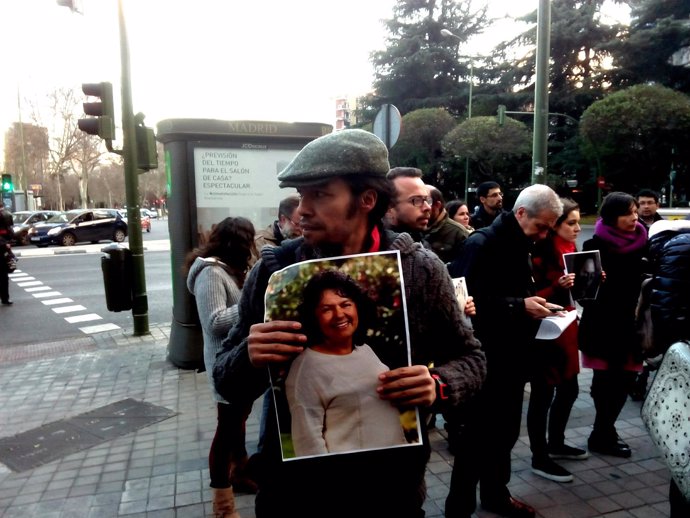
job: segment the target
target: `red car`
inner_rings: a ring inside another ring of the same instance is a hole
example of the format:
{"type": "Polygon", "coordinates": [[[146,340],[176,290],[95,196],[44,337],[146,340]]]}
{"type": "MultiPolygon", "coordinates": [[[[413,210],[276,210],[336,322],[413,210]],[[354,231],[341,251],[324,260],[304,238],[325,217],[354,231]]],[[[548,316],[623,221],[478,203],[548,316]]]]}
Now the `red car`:
{"type": "MultiPolygon", "coordinates": [[[[149,216],[144,212],[144,209],[141,209],[141,215],[140,222],[142,231],[151,232],[151,220],[149,216]]],[[[121,215],[126,221],[127,217],[127,212],[123,209],[118,209],[121,215]]]]}

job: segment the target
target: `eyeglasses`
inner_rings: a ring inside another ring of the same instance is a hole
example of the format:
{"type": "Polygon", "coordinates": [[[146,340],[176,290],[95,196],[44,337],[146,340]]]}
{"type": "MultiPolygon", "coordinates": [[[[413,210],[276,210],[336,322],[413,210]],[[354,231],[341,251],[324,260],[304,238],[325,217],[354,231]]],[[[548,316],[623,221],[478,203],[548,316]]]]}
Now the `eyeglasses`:
{"type": "Polygon", "coordinates": [[[421,196],[414,196],[410,197],[407,201],[413,205],[413,206],[418,208],[423,206],[424,203],[426,203],[430,206],[431,206],[433,201],[431,197],[427,197],[423,196],[419,195],[421,196]]]}
{"type": "Polygon", "coordinates": [[[504,195],[504,193],[500,192],[496,192],[488,195],[488,197],[503,197],[504,195]]]}

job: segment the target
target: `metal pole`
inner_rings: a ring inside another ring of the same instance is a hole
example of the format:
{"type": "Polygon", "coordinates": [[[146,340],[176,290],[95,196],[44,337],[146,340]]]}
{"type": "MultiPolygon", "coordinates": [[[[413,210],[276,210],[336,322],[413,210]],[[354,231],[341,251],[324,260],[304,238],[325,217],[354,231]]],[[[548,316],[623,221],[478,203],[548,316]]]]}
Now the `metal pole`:
{"type": "Polygon", "coordinates": [[[132,253],[133,266],[133,301],[132,312],[134,332],[134,336],[149,334],[148,311],[144,263],[143,246],[138,195],[138,181],[135,127],[131,95],[130,68],[128,42],[122,4],[122,0],[118,0],[118,10],[121,52],[121,84],[124,168],[128,221],[129,248],[132,253]]]}
{"type": "MultiPolygon", "coordinates": [[[[19,125],[20,142],[21,152],[21,172],[22,170],[21,178],[24,182],[23,192],[24,190],[24,210],[31,210],[28,203],[28,178],[26,166],[25,146],[25,142],[23,128],[23,123],[21,115],[20,89],[18,84],[17,91],[17,102],[19,125]]],[[[14,196],[13,199],[13,209],[16,210],[14,206],[14,196]]],[[[22,187],[21,182],[18,182],[20,187],[22,187]]]]}
{"type": "Polygon", "coordinates": [[[385,142],[386,148],[390,150],[391,146],[391,104],[385,104],[385,129],[384,133],[385,137],[385,142]]]}
{"type": "Polygon", "coordinates": [[[534,111],[533,151],[532,166],[532,184],[539,183],[546,183],[547,169],[548,129],[548,91],[551,17],[550,8],[550,0],[539,0],[537,23],[536,84],[535,82],[534,111]]]}
{"type": "MultiPolygon", "coordinates": [[[[468,109],[468,113],[467,120],[471,119],[472,115],[473,82],[473,61],[474,60],[470,59],[470,73],[469,90],[468,109]]],[[[465,170],[464,199],[465,203],[469,203],[469,157],[466,157],[465,170]]]]}

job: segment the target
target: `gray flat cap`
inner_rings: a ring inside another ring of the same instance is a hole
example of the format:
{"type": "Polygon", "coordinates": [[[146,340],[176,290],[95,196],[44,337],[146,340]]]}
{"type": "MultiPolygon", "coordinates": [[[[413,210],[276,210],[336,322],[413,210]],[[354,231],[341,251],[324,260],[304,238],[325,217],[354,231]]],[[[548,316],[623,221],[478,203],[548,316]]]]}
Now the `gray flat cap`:
{"type": "Polygon", "coordinates": [[[280,187],[296,187],[326,181],[333,177],[348,175],[365,175],[385,178],[390,168],[388,158],[388,151],[384,143],[372,133],[358,129],[344,130],[317,138],[306,145],[277,177],[280,182],[280,187]]]}

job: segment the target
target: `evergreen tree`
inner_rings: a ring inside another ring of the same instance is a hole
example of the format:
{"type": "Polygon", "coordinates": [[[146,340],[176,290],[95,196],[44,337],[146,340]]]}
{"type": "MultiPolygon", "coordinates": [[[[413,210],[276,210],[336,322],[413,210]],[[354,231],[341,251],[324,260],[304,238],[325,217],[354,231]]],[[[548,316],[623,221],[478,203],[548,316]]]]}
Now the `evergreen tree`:
{"type": "MultiPolygon", "coordinates": [[[[610,25],[602,21],[602,10],[605,0],[553,0],[551,8],[549,99],[549,110],[553,115],[549,121],[549,148],[548,169],[549,177],[557,187],[565,184],[567,179],[577,179],[581,185],[591,180],[592,175],[588,161],[581,155],[578,133],[578,121],[583,111],[595,101],[602,98],[610,85],[609,67],[610,55],[604,45],[624,30],[621,24],[610,25]]],[[[533,25],[512,41],[506,42],[498,47],[497,51],[504,53],[510,50],[525,49],[524,55],[513,63],[505,63],[499,81],[510,91],[511,87],[515,90],[513,94],[504,94],[503,99],[509,110],[532,112],[536,77],[536,34],[537,10],[519,18],[533,25]]]]}
{"type": "Polygon", "coordinates": [[[623,88],[636,84],[654,82],[690,94],[690,63],[681,64],[690,58],[690,2],[686,0],[629,0],[632,5],[630,27],[619,38],[613,39],[607,46],[614,57],[614,69],[612,77],[614,87],[623,88]]]}
{"type": "MultiPolygon", "coordinates": [[[[602,8],[606,0],[553,0],[551,6],[549,101],[550,111],[563,113],[578,119],[584,110],[594,101],[603,97],[609,85],[610,78],[607,66],[610,56],[604,45],[623,31],[625,27],[620,24],[609,25],[602,22],[602,8]]],[[[531,108],[536,77],[536,34],[537,10],[518,18],[533,25],[529,29],[514,39],[498,46],[496,51],[504,53],[510,49],[525,49],[525,55],[514,62],[505,64],[501,80],[508,87],[519,87],[514,99],[521,103],[521,108],[531,108]]]]}
{"type": "Polygon", "coordinates": [[[364,122],[369,121],[381,105],[387,103],[393,104],[404,114],[419,108],[444,107],[454,114],[465,112],[467,104],[470,69],[467,60],[460,60],[458,54],[459,44],[480,33],[487,27],[486,5],[475,9],[471,0],[458,1],[452,0],[398,0],[393,10],[393,18],[385,22],[389,33],[386,50],[371,53],[375,71],[374,94],[363,99],[363,108],[357,113],[358,119],[364,122]],[[460,39],[445,37],[440,33],[443,28],[449,30],[460,39]]]}

